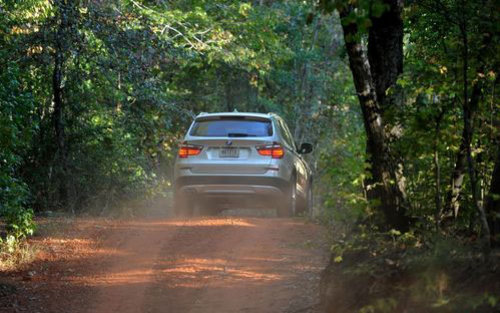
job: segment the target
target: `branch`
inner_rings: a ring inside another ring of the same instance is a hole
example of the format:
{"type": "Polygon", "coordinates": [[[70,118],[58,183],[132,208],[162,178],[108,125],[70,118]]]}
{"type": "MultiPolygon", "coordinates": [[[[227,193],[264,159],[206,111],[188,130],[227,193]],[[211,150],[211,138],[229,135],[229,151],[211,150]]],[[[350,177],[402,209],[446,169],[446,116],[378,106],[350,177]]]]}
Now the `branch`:
{"type": "Polygon", "coordinates": [[[459,22],[458,22],[452,18],[454,16],[453,15],[448,9],[441,1],[442,0],[435,0],[434,4],[435,3],[439,5],[442,11],[436,10],[436,8],[430,5],[429,5],[424,1],[420,2],[419,4],[430,12],[432,13],[436,13],[444,18],[450,23],[455,25],[456,26],[460,26],[459,22]]]}

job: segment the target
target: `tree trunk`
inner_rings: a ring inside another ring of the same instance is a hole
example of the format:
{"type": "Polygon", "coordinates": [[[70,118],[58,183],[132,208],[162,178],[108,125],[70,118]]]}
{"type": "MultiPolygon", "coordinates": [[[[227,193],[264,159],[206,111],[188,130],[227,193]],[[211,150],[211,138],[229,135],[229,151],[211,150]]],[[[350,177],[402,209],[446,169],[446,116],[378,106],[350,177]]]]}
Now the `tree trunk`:
{"type": "MultiPolygon", "coordinates": [[[[294,137],[299,145],[301,144],[310,130],[308,123],[311,121],[310,116],[312,113],[312,107],[314,100],[314,89],[310,81],[311,65],[309,64],[309,60],[305,59],[303,62],[295,63],[298,80],[296,91],[297,99],[294,105],[295,120],[294,131],[294,137]]],[[[321,17],[314,18],[314,29],[313,36],[307,51],[310,53],[314,48],[316,44],[320,28],[321,28],[321,17]]]]}
{"type": "MultiPolygon", "coordinates": [[[[389,8],[379,16],[371,16],[370,18],[372,25],[369,30],[368,43],[368,57],[377,99],[383,116],[384,112],[400,100],[401,93],[394,89],[389,96],[387,93],[388,88],[395,87],[399,76],[403,71],[403,40],[404,34],[403,21],[401,15],[403,7],[403,1],[399,0],[383,0],[384,4],[389,8]]],[[[395,171],[394,181],[397,185],[395,190],[400,201],[406,208],[408,206],[402,160],[398,160],[395,155],[390,155],[395,171]]],[[[391,125],[388,121],[384,119],[385,123],[384,128],[391,131],[386,131],[386,140],[388,144],[401,136],[400,125],[391,125]]],[[[368,155],[372,154],[367,145],[368,155]]]]}
{"type": "Polygon", "coordinates": [[[465,129],[462,134],[461,144],[457,153],[455,165],[454,169],[452,173],[450,190],[447,195],[446,204],[443,213],[445,215],[452,215],[456,218],[458,215],[460,204],[460,195],[465,174],[467,163],[466,155],[465,136],[465,129]]]}
{"type": "Polygon", "coordinates": [[[490,233],[491,243],[494,246],[500,246],[500,149],[496,149],[498,150],[494,169],[491,180],[490,189],[488,195],[486,199],[486,212],[487,212],[490,229],[490,233]]]}
{"type": "Polygon", "coordinates": [[[63,86],[63,80],[64,52],[65,36],[68,26],[67,6],[65,2],[61,1],[57,2],[60,16],[59,26],[55,38],[54,66],[52,78],[53,98],[54,111],[53,112],[53,120],[56,139],[57,152],[56,154],[60,169],[59,182],[59,201],[62,206],[66,206],[68,202],[67,173],[67,154],[65,142],[64,115],[63,86]]]}
{"type": "MultiPolygon", "coordinates": [[[[467,131],[465,127],[463,128],[461,142],[457,155],[454,169],[452,173],[450,190],[447,195],[446,202],[443,212],[444,215],[452,215],[457,218],[460,206],[460,195],[467,166],[467,150],[466,141],[467,131]]],[[[474,133],[474,123],[475,115],[481,96],[481,84],[477,81],[473,87],[471,96],[468,107],[470,108],[470,115],[469,119],[471,136],[474,133]]]]}
{"type": "MultiPolygon", "coordinates": [[[[463,46],[462,49],[463,67],[462,71],[463,79],[463,98],[462,102],[464,125],[460,147],[457,153],[456,161],[451,180],[451,186],[446,199],[446,203],[443,211],[444,215],[452,215],[456,218],[458,216],[460,205],[460,196],[466,169],[469,172],[472,190],[472,195],[474,199],[474,204],[480,216],[481,222],[484,232],[488,233],[488,225],[486,221],[486,217],[479,192],[477,188],[477,182],[475,166],[471,151],[472,138],[474,133],[474,122],[476,113],[482,94],[482,90],[484,83],[482,79],[476,80],[473,84],[470,99],[468,93],[469,48],[468,35],[468,20],[464,14],[458,22],[463,46]]],[[[477,58],[479,65],[475,72],[478,74],[483,74],[487,68],[487,64],[483,58],[487,53],[493,37],[489,32],[482,33],[483,39],[477,58]]],[[[491,4],[485,2],[485,7],[489,7],[491,4]]]]}
{"type": "MultiPolygon", "coordinates": [[[[489,248],[490,232],[488,222],[484,208],[480,200],[477,181],[477,178],[474,160],[472,156],[472,137],[473,133],[472,122],[473,113],[472,102],[472,98],[469,102],[468,91],[468,67],[469,57],[467,27],[467,22],[465,19],[461,27],[461,31],[463,43],[463,63],[464,61],[463,70],[463,104],[464,136],[464,142],[466,149],[466,154],[469,176],[471,184],[471,191],[475,208],[478,212],[482,228],[482,237],[486,244],[484,248],[489,248]]],[[[477,83],[474,88],[479,88],[477,83]]],[[[474,101],[480,101],[478,99],[474,101]]]]}
{"type": "Polygon", "coordinates": [[[389,6],[389,9],[384,12],[380,17],[371,17],[372,25],[369,30],[368,49],[368,57],[377,99],[383,111],[390,105],[390,98],[386,93],[387,89],[394,86],[399,76],[403,70],[403,22],[401,17],[401,13],[403,6],[401,0],[384,0],[383,2],[389,6]]]}
{"type": "MultiPolygon", "coordinates": [[[[66,104],[64,98],[64,69],[67,57],[76,40],[78,35],[75,26],[78,19],[78,9],[79,1],[75,0],[57,0],[53,2],[57,10],[56,18],[58,23],[56,32],[54,36],[54,68],[52,74],[53,110],[52,117],[57,151],[56,152],[56,158],[59,175],[57,176],[59,193],[59,204],[63,207],[67,209],[69,203],[70,179],[68,159],[69,149],[66,139],[65,132],[65,118],[66,104]]],[[[70,210],[73,211],[73,206],[70,210]]]]}
{"type": "MultiPolygon", "coordinates": [[[[387,226],[401,230],[407,230],[409,225],[406,213],[406,208],[399,185],[396,183],[398,175],[389,151],[380,104],[377,97],[376,87],[369,59],[364,50],[362,45],[358,40],[354,40],[358,34],[357,25],[353,23],[342,25],[350,67],[358,97],[361,106],[367,139],[367,148],[370,153],[371,171],[373,183],[370,192],[368,196],[370,200],[379,200],[388,225],[387,226]]],[[[341,19],[345,18],[354,9],[351,7],[339,10],[341,19]]],[[[377,82],[388,81],[385,77],[383,78],[377,78],[377,82]]],[[[382,70],[378,73],[384,75],[382,70]]],[[[376,36],[370,39],[375,40],[376,36]]],[[[400,26],[395,25],[396,28],[400,26]]]]}
{"type": "Polygon", "coordinates": [[[438,115],[435,120],[435,127],[434,150],[434,158],[435,184],[435,194],[436,216],[436,229],[438,229],[440,222],[440,218],[442,214],[441,193],[441,170],[439,160],[439,136],[441,128],[441,122],[444,115],[444,111],[440,111],[438,115]]]}

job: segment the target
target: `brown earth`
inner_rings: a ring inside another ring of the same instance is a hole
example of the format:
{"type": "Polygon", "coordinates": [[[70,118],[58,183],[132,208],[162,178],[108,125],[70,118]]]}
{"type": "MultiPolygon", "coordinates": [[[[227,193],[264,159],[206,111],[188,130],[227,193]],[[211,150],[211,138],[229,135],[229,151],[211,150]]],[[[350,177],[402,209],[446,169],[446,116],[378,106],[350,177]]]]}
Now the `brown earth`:
{"type": "Polygon", "coordinates": [[[308,312],[318,312],[318,289],[320,272],[327,264],[328,252],[325,248],[326,236],[323,227],[298,219],[290,219],[247,217],[202,217],[190,219],[157,218],[151,218],[110,220],[91,218],[79,218],[70,220],[62,218],[40,220],[43,232],[31,241],[39,250],[35,260],[22,270],[0,273],[0,312],[54,312],[89,313],[112,312],[167,312],[171,313],[202,312],[285,312],[289,313],[308,312]]]}

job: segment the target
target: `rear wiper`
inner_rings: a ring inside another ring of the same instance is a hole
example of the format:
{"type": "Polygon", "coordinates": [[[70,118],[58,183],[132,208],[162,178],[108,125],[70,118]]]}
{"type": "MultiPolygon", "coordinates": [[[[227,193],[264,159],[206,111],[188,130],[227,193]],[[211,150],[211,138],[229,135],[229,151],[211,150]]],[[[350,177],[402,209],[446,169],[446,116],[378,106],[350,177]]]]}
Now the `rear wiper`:
{"type": "Polygon", "coordinates": [[[246,133],[228,133],[227,136],[230,137],[247,137],[252,136],[246,133]]]}

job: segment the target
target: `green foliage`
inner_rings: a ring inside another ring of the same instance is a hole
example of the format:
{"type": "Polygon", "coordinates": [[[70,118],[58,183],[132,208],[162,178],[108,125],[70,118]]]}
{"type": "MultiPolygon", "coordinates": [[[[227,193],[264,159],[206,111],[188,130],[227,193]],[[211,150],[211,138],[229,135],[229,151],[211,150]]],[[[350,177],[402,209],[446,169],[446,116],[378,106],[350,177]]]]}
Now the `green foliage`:
{"type": "Polygon", "coordinates": [[[328,144],[331,146],[320,155],[320,166],[326,169],[324,181],[326,188],[321,190],[324,194],[325,199],[326,213],[329,218],[346,224],[350,224],[354,221],[362,220],[370,217],[371,213],[368,203],[363,191],[364,187],[366,160],[365,149],[366,141],[363,130],[361,126],[360,115],[353,104],[348,105],[340,105],[335,108],[335,112],[333,118],[337,126],[333,135],[328,144]]]}
{"type": "MultiPolygon", "coordinates": [[[[495,126],[499,108],[495,102],[498,92],[495,87],[497,83],[498,43],[500,39],[497,29],[498,14],[492,13],[493,2],[486,2],[484,9],[479,2],[446,1],[439,4],[430,1],[424,1],[409,6],[406,11],[406,33],[407,31],[405,74],[399,79],[399,85],[405,90],[406,104],[396,109],[390,114],[404,129],[408,129],[397,147],[405,160],[409,193],[415,216],[429,216],[431,221],[436,213],[437,200],[444,206],[449,202],[450,183],[462,139],[463,121],[462,105],[464,101],[471,103],[474,91],[479,95],[479,100],[473,116],[474,131],[472,141],[472,153],[480,181],[490,182],[493,166],[492,157],[497,152],[492,147],[497,145],[498,131],[495,126]],[[434,159],[437,155],[441,181],[436,182],[436,165],[434,159]],[[436,184],[440,187],[441,193],[436,195],[436,184]],[[464,90],[468,91],[468,99],[464,99],[464,90]],[[466,69],[464,61],[469,65],[466,69]]],[[[471,200],[469,176],[465,176],[460,212],[455,226],[463,229],[471,226],[477,212],[471,200]]],[[[483,193],[488,192],[483,184],[483,193]]]]}
{"type": "Polygon", "coordinates": [[[11,242],[13,238],[18,239],[33,234],[34,229],[34,225],[32,221],[32,211],[26,207],[29,194],[28,187],[21,179],[19,173],[19,169],[22,163],[24,154],[26,152],[34,126],[30,124],[31,111],[33,108],[33,103],[30,95],[22,91],[21,82],[21,76],[17,67],[15,64],[7,64],[4,69],[0,74],[0,216],[4,217],[10,237],[6,242],[11,242]]]}
{"type": "MultiPolygon", "coordinates": [[[[493,1],[476,2],[442,1],[418,1],[409,3],[403,13],[405,24],[405,67],[396,87],[387,90],[387,94],[398,97],[383,112],[389,135],[389,146],[395,158],[393,166],[399,167],[403,176],[412,224],[411,231],[403,234],[397,231],[382,233],[375,226],[371,203],[361,202],[357,208],[348,202],[341,205],[349,214],[332,215],[339,223],[333,223],[336,234],[333,245],[328,290],[334,290],[327,300],[332,299],[332,312],[402,312],[408,310],[418,312],[491,312],[498,309],[497,286],[498,275],[490,272],[498,261],[498,255],[485,262],[486,256],[478,247],[476,239],[483,234],[485,227],[478,222],[479,210],[483,204],[473,203],[471,173],[478,177],[480,201],[489,192],[499,141],[498,67],[499,60],[498,4],[493,1]],[[460,149],[463,140],[464,118],[464,103],[469,103],[472,108],[472,160],[466,160],[460,149]],[[452,187],[460,191],[459,203],[454,210],[449,208],[452,187]],[[449,184],[458,174],[460,186],[449,184]],[[349,295],[341,292],[347,288],[349,295]]],[[[359,29],[358,38],[346,38],[346,42],[364,39],[371,25],[362,21],[362,17],[366,12],[363,2],[336,1],[336,5],[353,5],[357,8],[344,18],[343,23],[355,23],[359,29]]],[[[365,178],[362,166],[358,165],[354,174],[337,168],[333,175],[337,180],[358,175],[360,179],[352,179],[350,187],[361,198],[361,192],[353,187],[365,178]]]]}
{"type": "MultiPolygon", "coordinates": [[[[339,174],[329,168],[346,163],[349,174],[361,171],[362,163],[346,155],[334,160],[328,154],[341,150],[342,145],[361,134],[348,67],[344,61],[338,22],[335,16],[315,16],[309,3],[276,2],[271,5],[255,5],[249,2],[184,0],[165,2],[116,0],[100,2],[50,2],[33,0],[20,2],[1,2],[2,15],[2,66],[16,68],[15,72],[3,77],[9,84],[4,85],[12,95],[11,107],[4,107],[6,132],[15,134],[5,146],[5,186],[3,196],[10,203],[3,216],[28,231],[31,211],[60,210],[75,212],[91,208],[99,212],[137,200],[165,196],[171,185],[171,170],[178,142],[193,115],[201,111],[277,111],[287,119],[299,142],[311,142],[319,147],[310,158],[316,172],[318,185],[325,185],[317,194],[331,193],[332,188],[322,183],[339,174]],[[59,151],[54,123],[53,84],[56,50],[62,56],[62,119],[64,151],[59,151]],[[17,216],[7,212],[23,212],[17,216]]],[[[345,179],[341,173],[339,182],[352,196],[361,187],[349,188],[346,182],[356,178],[351,175],[345,179]]],[[[319,200],[331,203],[344,196],[329,194],[319,200]]],[[[353,142],[348,152],[358,155],[360,151],[353,142]]]]}

